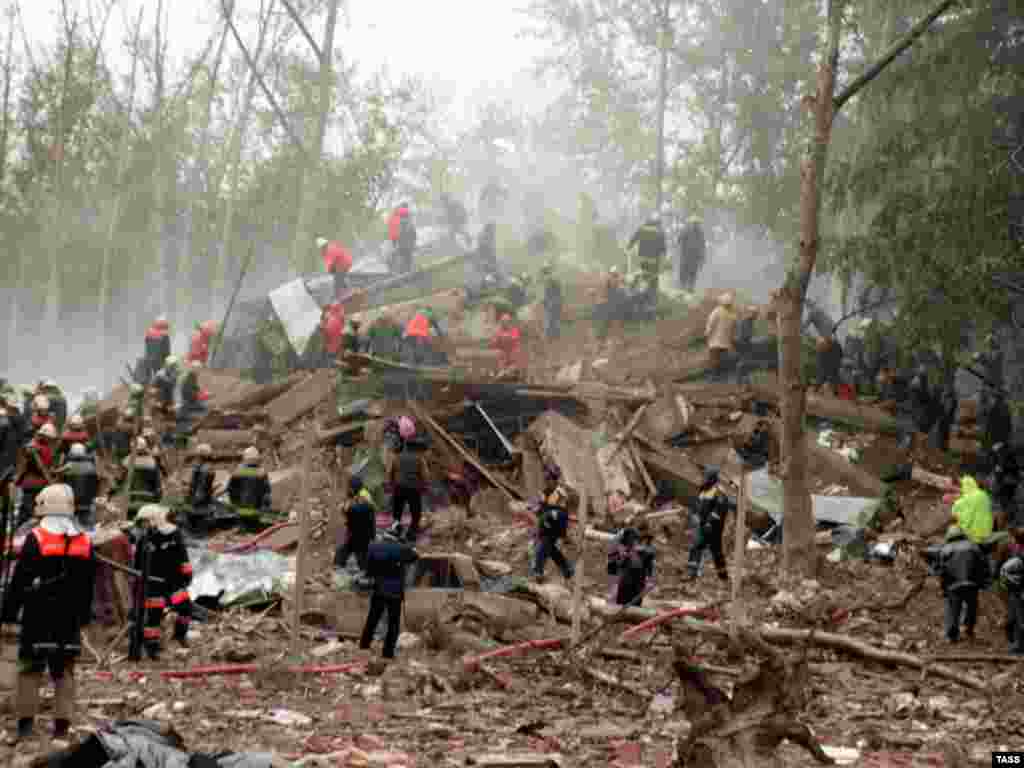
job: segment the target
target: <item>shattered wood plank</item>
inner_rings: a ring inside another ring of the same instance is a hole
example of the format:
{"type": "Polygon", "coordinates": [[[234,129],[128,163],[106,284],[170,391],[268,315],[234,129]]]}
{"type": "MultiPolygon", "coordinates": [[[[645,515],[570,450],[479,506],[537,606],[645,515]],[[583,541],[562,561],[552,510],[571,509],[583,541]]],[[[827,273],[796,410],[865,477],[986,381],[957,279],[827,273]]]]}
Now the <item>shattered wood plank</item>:
{"type": "Polygon", "coordinates": [[[628,441],[628,449],[641,476],[648,494],[648,501],[654,499],[657,495],[657,488],[645,466],[635,442],[631,437],[628,441]]]}
{"type": "Polygon", "coordinates": [[[650,403],[644,403],[637,409],[624,429],[615,437],[615,447],[610,456],[609,461],[613,459],[622,448],[629,440],[633,431],[639,423],[650,403]]]}
{"type": "Polygon", "coordinates": [[[536,754],[518,756],[512,755],[483,755],[474,759],[473,764],[480,768],[561,768],[562,764],[561,757],[536,754]]]}
{"type": "Polygon", "coordinates": [[[917,483],[938,489],[944,492],[948,492],[957,488],[956,484],[948,477],[929,472],[915,465],[912,469],[911,480],[917,483]]]}
{"type": "Polygon", "coordinates": [[[845,485],[850,489],[851,495],[862,494],[869,497],[881,497],[884,492],[884,486],[880,479],[858,465],[849,461],[836,452],[817,443],[816,436],[812,433],[808,433],[806,439],[809,467],[814,474],[845,485]]]}
{"type": "Polygon", "coordinates": [[[296,386],[267,405],[267,413],[271,422],[278,427],[287,426],[311,411],[334,393],[336,385],[336,373],[332,368],[317,371],[296,386]]]}

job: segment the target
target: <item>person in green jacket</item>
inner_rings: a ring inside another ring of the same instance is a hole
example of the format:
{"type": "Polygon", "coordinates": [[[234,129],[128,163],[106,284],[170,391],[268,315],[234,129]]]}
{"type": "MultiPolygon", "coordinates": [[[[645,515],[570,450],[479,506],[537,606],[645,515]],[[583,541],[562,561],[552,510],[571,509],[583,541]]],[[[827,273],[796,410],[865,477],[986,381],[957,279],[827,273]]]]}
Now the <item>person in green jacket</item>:
{"type": "Polygon", "coordinates": [[[970,476],[963,476],[961,480],[961,494],[958,500],[953,504],[952,515],[955,526],[959,527],[972,542],[980,544],[986,541],[991,535],[993,531],[993,518],[990,498],[987,492],[979,486],[976,480],[970,476]]]}

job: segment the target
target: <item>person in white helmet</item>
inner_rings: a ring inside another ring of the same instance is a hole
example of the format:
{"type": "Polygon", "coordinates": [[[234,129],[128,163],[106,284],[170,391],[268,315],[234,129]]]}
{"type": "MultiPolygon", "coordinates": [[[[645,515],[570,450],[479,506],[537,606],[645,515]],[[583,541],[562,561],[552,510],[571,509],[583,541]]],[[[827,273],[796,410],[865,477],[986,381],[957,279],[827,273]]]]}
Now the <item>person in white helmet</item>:
{"type": "Polygon", "coordinates": [[[82,416],[78,414],[74,414],[70,418],[63,433],[61,435],[61,444],[60,449],[62,459],[68,456],[71,448],[76,443],[80,443],[89,450],[91,441],[82,416]]]}
{"type": "Polygon", "coordinates": [[[161,368],[165,359],[171,355],[170,328],[168,320],[164,315],[156,318],[147,330],[145,334],[144,355],[139,367],[139,379],[142,384],[147,385],[161,368]]]}
{"type": "Polygon", "coordinates": [[[212,453],[212,447],[207,442],[199,445],[197,449],[198,461],[192,469],[189,488],[188,500],[190,508],[188,519],[189,528],[204,533],[208,528],[216,502],[214,496],[215,471],[210,464],[212,453]]]}
{"type": "Polygon", "coordinates": [[[173,520],[171,511],[165,506],[148,503],[140,509],[135,521],[147,531],[136,548],[134,568],[142,572],[147,556],[149,560],[149,574],[155,578],[147,582],[143,636],[143,645],[150,659],[158,660],[162,645],[161,626],[164,614],[168,608],[176,614],[174,638],[182,647],[188,647],[187,637],[192,615],[191,602],[188,590],[193,572],[182,533],[173,520]]]}
{"type": "Polygon", "coordinates": [[[175,401],[175,392],[181,371],[180,360],[172,355],[165,358],[163,367],[157,373],[153,379],[152,385],[156,388],[158,407],[165,412],[173,412],[175,401]]]}
{"type": "Polygon", "coordinates": [[[266,471],[262,466],[259,450],[253,445],[243,451],[242,463],[233,473],[229,481],[227,491],[231,504],[239,513],[243,519],[255,520],[272,509],[272,494],[270,482],[266,471]]]}
{"type": "Polygon", "coordinates": [[[52,423],[45,423],[37,432],[31,443],[23,449],[15,482],[22,492],[22,499],[17,523],[21,525],[30,520],[34,511],[36,498],[43,489],[53,481],[53,474],[58,456],[58,436],[56,428],[52,423]]]}
{"type": "Polygon", "coordinates": [[[162,499],[162,474],[159,463],[153,455],[148,442],[140,436],[135,442],[135,457],[130,456],[124,460],[125,480],[128,484],[129,504],[127,515],[127,520],[133,520],[141,508],[147,504],[158,504],[162,499]]]}
{"type": "Polygon", "coordinates": [[[91,541],[74,520],[75,500],[71,488],[66,485],[50,485],[38,493],[33,511],[37,523],[25,539],[4,606],[2,621],[7,625],[20,619],[16,700],[17,730],[9,742],[16,744],[33,738],[43,672],[48,670],[54,684],[54,739],[67,739],[75,712],[74,662],[81,653],[81,629],[92,621],[96,563],[91,541]]]}
{"type": "Polygon", "coordinates": [[[64,481],[74,491],[76,510],[76,516],[80,524],[89,528],[95,524],[95,502],[99,489],[99,479],[95,463],[87,450],[86,446],[80,443],[75,443],[70,446],[61,474],[64,481]]]}

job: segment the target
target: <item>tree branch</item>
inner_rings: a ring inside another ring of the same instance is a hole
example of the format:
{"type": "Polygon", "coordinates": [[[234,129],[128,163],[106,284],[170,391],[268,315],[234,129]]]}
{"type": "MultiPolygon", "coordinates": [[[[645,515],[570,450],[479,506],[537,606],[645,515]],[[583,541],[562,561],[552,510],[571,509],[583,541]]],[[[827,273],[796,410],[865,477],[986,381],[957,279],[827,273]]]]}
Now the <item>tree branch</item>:
{"type": "Polygon", "coordinates": [[[904,51],[913,45],[916,40],[927,31],[930,26],[959,0],[942,0],[901,38],[890,46],[888,50],[872,65],[852,82],[839,94],[835,97],[833,102],[835,111],[840,110],[846,102],[872,81],[904,51]]]}
{"type": "Polygon", "coordinates": [[[258,69],[252,57],[241,38],[230,16],[225,0],[221,0],[222,7],[226,23],[242,53],[252,74],[264,93],[283,128],[291,141],[303,156],[307,155],[306,147],[296,135],[288,119],[258,69]]]}
{"type": "Polygon", "coordinates": [[[281,0],[282,5],[312,49],[318,62],[323,62],[323,56],[319,46],[295,9],[289,0],[281,0]]]}

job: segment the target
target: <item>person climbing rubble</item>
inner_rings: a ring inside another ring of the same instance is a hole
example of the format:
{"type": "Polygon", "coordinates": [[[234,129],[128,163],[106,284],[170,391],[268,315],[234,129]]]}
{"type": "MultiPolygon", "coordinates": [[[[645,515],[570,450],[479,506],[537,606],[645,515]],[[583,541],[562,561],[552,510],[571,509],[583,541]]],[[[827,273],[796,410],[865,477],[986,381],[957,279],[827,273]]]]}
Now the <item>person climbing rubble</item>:
{"type": "Polygon", "coordinates": [[[249,446],[243,452],[242,463],[232,474],[228,484],[227,491],[230,502],[243,519],[257,519],[262,515],[270,512],[272,508],[272,489],[266,470],[262,467],[260,451],[254,446],[249,446]]]}
{"type": "Polygon", "coordinates": [[[425,306],[417,311],[406,324],[403,336],[403,361],[410,365],[423,366],[438,363],[440,355],[434,345],[437,341],[445,336],[444,332],[437,320],[431,307],[425,306]]]}
{"type": "Polygon", "coordinates": [[[146,583],[146,593],[144,597],[144,611],[143,646],[150,660],[158,660],[162,647],[162,623],[165,612],[168,608],[175,613],[174,640],[183,647],[188,647],[187,637],[192,615],[192,607],[188,589],[192,579],[193,572],[182,533],[171,517],[170,508],[161,505],[147,504],[140,509],[135,521],[145,532],[136,548],[134,566],[137,571],[144,572],[147,558],[150,578],[146,583]]]}
{"type": "MultiPolygon", "coordinates": [[[[392,515],[395,523],[400,525],[406,506],[408,506],[411,520],[408,530],[409,541],[415,542],[420,529],[423,507],[423,495],[429,483],[429,470],[424,453],[412,439],[415,432],[415,426],[410,434],[407,426],[403,431],[403,421],[399,419],[399,428],[402,433],[402,446],[391,462],[389,470],[389,480],[392,490],[392,515]]],[[[412,423],[408,417],[401,417],[406,419],[412,423]]]]}
{"type": "Polygon", "coordinates": [[[545,472],[545,482],[543,494],[540,500],[535,506],[537,517],[537,525],[534,560],[532,566],[532,576],[539,581],[544,579],[547,560],[552,559],[560,570],[564,579],[569,580],[574,576],[574,567],[559,549],[558,543],[567,533],[569,522],[569,493],[560,483],[561,477],[556,468],[545,472]]]}
{"type": "Polygon", "coordinates": [[[705,328],[709,354],[709,366],[712,370],[711,378],[716,381],[722,381],[728,357],[734,352],[736,341],[736,331],[739,318],[734,306],[735,300],[734,294],[730,291],[724,293],[719,297],[718,304],[709,316],[705,328]]]}
{"type": "Polygon", "coordinates": [[[56,427],[48,421],[40,427],[32,440],[21,452],[15,476],[15,483],[21,492],[21,503],[19,508],[18,525],[23,525],[31,519],[34,512],[37,497],[45,487],[53,483],[58,451],[58,436],[56,427]]]}
{"type": "Polygon", "coordinates": [[[642,605],[643,595],[647,592],[649,582],[653,580],[656,553],[653,544],[653,538],[648,534],[644,535],[634,527],[628,527],[618,532],[613,541],[608,555],[607,572],[613,578],[610,591],[610,600],[618,605],[638,607],[642,605]]]}
{"type": "Polygon", "coordinates": [[[142,507],[148,504],[158,504],[163,498],[163,474],[159,464],[147,440],[141,436],[134,442],[134,455],[124,459],[123,467],[128,488],[128,502],[127,519],[131,522],[142,507]]]}
{"type": "Polygon", "coordinates": [[[696,579],[700,574],[704,551],[709,550],[714,561],[718,577],[722,581],[728,580],[727,563],[722,550],[722,539],[725,520],[733,504],[721,486],[720,471],[717,467],[711,466],[706,468],[702,484],[698,492],[696,511],[698,523],[694,542],[690,549],[688,560],[688,576],[690,580],[696,579]]]}
{"type": "Polygon", "coordinates": [[[212,320],[207,320],[197,326],[191,337],[189,351],[185,359],[186,364],[197,362],[204,366],[209,364],[211,342],[218,332],[218,324],[212,320]]]}
{"type": "Polygon", "coordinates": [[[1008,653],[1016,655],[1024,655],[1024,528],[1015,528],[1010,530],[1010,557],[1004,562],[1000,571],[1000,576],[1008,591],[1006,628],[1009,645],[1008,653]]]}
{"type": "Polygon", "coordinates": [[[171,355],[170,327],[166,316],[160,316],[154,320],[145,333],[144,342],[144,353],[136,379],[142,385],[147,386],[164,364],[164,360],[171,355]]]}
{"type": "Polygon", "coordinates": [[[75,500],[75,513],[78,523],[86,529],[95,526],[95,501],[99,491],[99,478],[95,462],[84,444],[76,442],[70,446],[61,474],[63,481],[72,489],[75,500]]]}
{"type": "Polygon", "coordinates": [[[491,342],[491,346],[499,352],[499,376],[525,370],[525,363],[523,352],[521,331],[518,325],[514,323],[512,316],[504,313],[500,318],[499,323],[491,342]]]}
{"type": "Polygon", "coordinates": [[[936,570],[940,580],[945,601],[944,632],[946,640],[951,643],[959,642],[962,623],[968,640],[974,640],[978,613],[978,594],[988,581],[988,566],[981,548],[969,538],[966,532],[955,526],[947,532],[944,544],[939,548],[936,570]]]}
{"type": "Polygon", "coordinates": [[[369,547],[375,536],[376,530],[376,509],[373,498],[359,477],[352,477],[349,486],[349,498],[345,506],[345,513],[347,535],[343,544],[337,548],[334,561],[335,567],[341,569],[346,567],[350,558],[354,556],[361,571],[366,572],[369,547]]]}
{"type": "Polygon", "coordinates": [[[367,618],[361,636],[359,645],[362,650],[369,650],[381,618],[387,613],[387,626],[382,655],[386,659],[394,659],[401,628],[401,616],[404,599],[407,567],[419,560],[419,555],[410,543],[405,542],[405,533],[400,523],[396,523],[369,545],[367,557],[367,575],[374,581],[367,618]]]}
{"type": "Polygon", "coordinates": [[[633,315],[638,319],[653,320],[656,315],[660,275],[663,260],[667,250],[666,236],[659,216],[653,215],[634,233],[627,246],[627,251],[636,247],[639,267],[643,280],[643,288],[637,299],[633,315]]]}
{"type": "Polygon", "coordinates": [[[17,729],[8,742],[13,746],[33,739],[40,700],[39,691],[44,671],[48,671],[54,685],[54,748],[69,736],[75,705],[74,665],[81,653],[82,631],[92,620],[96,565],[91,541],[75,520],[75,497],[68,485],[51,485],[41,491],[35,499],[33,514],[36,524],[24,541],[3,608],[2,624],[12,624],[20,621],[16,701],[17,729]]]}
{"type": "Polygon", "coordinates": [[[332,276],[334,299],[339,302],[347,288],[347,278],[353,264],[353,258],[351,252],[338,241],[329,241],[325,238],[316,238],[316,246],[320,251],[326,272],[332,276]]]}
{"type": "Polygon", "coordinates": [[[952,510],[953,525],[975,544],[983,544],[989,539],[993,530],[993,518],[990,498],[987,492],[979,485],[974,477],[965,475],[961,478],[960,497],[953,503],[952,510]]]}

